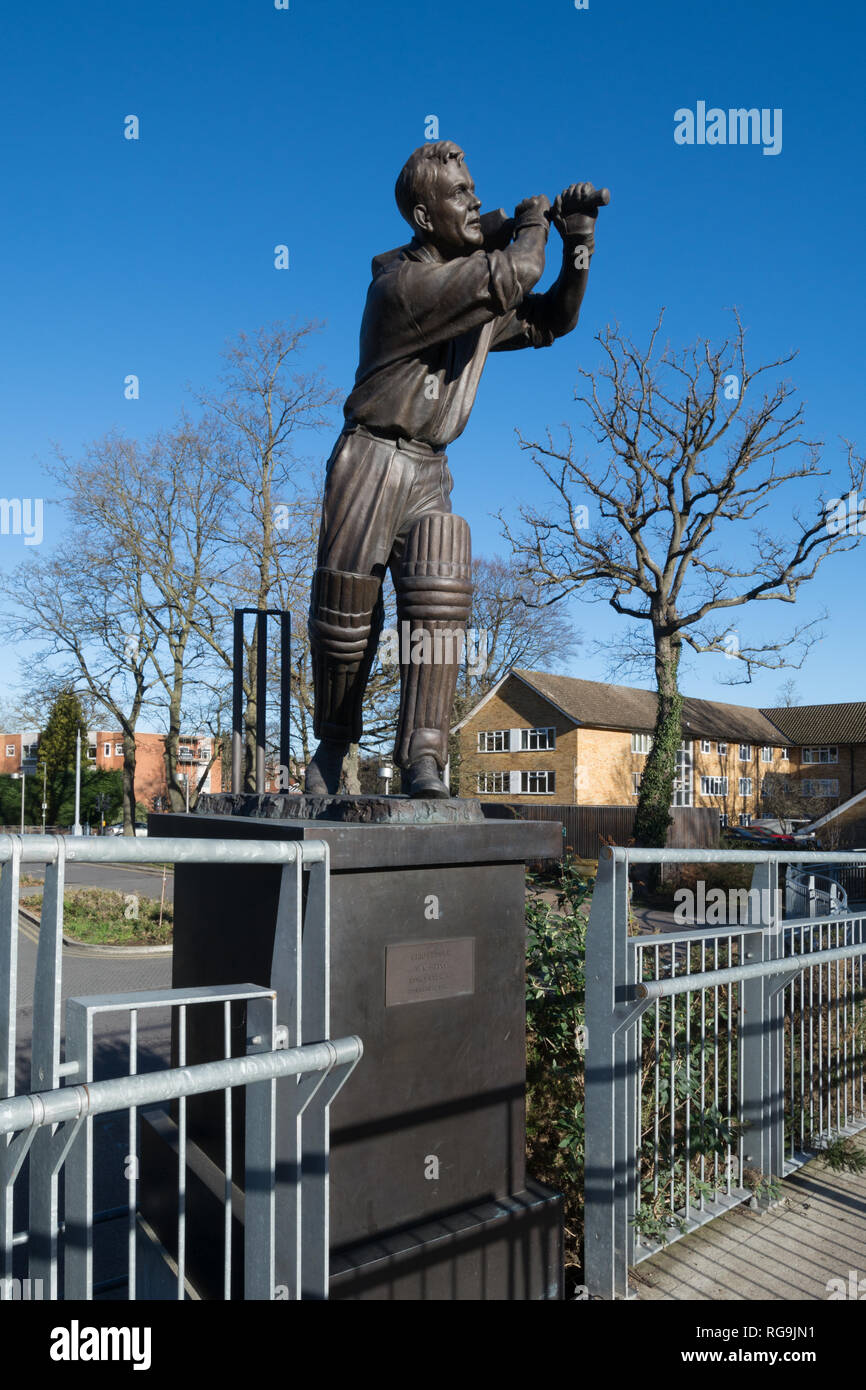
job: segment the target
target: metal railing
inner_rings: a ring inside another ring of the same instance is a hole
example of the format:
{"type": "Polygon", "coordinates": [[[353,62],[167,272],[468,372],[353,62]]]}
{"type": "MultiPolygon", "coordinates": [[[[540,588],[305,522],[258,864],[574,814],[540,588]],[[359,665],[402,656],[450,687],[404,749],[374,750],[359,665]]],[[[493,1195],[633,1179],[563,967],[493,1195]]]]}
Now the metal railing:
{"type": "Polygon", "coordinates": [[[590,1293],[607,1298],[628,1296],[628,1268],[741,1202],[770,1194],[774,1184],[829,1143],[866,1127],[866,979],[866,916],[842,912],[822,918],[783,919],[778,885],[780,864],[836,865],[849,857],[814,853],[612,849],[601,857],[588,926],[586,960],[586,1027],[585,1279],[590,1293]],[[629,936],[628,887],[630,866],[662,863],[752,866],[744,921],[697,925],[658,935],[629,936]]]}
{"type": "Polygon", "coordinates": [[[223,1293],[232,1297],[233,1249],[232,1088],[246,1087],[243,1260],[245,1299],[328,1297],[329,1106],[363,1052],[357,1036],[329,1041],[329,864],[327,844],[317,841],[289,843],[161,838],[146,840],[7,836],[0,843],[0,1300],[16,1296],[13,1263],[25,1247],[27,1280],[47,1299],[94,1297],[93,1228],[109,1220],[126,1220],[126,1272],[101,1287],[126,1286],[129,1299],[136,1298],[141,1226],[139,1219],[139,1109],[172,1100],[177,1106],[177,1209],[175,1270],[177,1298],[186,1297],[187,1096],[224,1091],[223,1293]],[[62,1043],[63,895],[66,863],[136,863],[146,862],[283,866],[270,982],[70,998],[66,1004],[65,1047],[62,1043]],[[24,863],[45,864],[45,886],[35,968],[29,1093],[16,1095],[19,961],[19,879],[24,863]],[[94,1210],[94,1115],[128,1113],[127,1204],[101,1213],[94,1210]],[[140,1074],[139,1022],[149,1011],[168,1008],[176,1021],[177,1066],[140,1074]],[[187,1017],[191,1009],[222,1004],[224,1057],[186,1065],[187,1017]],[[128,1076],[99,1080],[95,1074],[94,1020],[109,1013],[123,1016],[128,1076]],[[29,1222],[26,1230],[14,1230],[15,1185],[29,1157],[29,1222]],[[233,1056],[233,1020],[240,1005],[245,1011],[244,1056],[233,1056]],[[61,1220],[61,1184],[65,1189],[65,1219],[61,1220]]]}
{"type": "Polygon", "coordinates": [[[788,865],[785,877],[785,913],[787,917],[808,917],[831,916],[848,910],[848,898],[844,887],[832,873],[817,873],[813,870],[803,868],[798,865],[788,865]]]}

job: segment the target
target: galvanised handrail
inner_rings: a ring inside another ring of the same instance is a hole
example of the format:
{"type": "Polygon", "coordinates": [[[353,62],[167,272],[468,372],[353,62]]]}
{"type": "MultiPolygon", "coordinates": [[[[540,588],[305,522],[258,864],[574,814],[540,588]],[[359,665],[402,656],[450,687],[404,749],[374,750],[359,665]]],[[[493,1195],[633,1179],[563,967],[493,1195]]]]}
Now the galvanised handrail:
{"type": "Polygon", "coordinates": [[[363,1052],[361,1040],[354,1035],[343,1038],[286,1050],[226,1059],[158,1072],[112,1078],[83,1085],[67,1086],[55,1091],[29,1094],[0,1100],[0,1134],[9,1134],[138,1107],[289,1076],[300,1076],[358,1062],[363,1052]]]}
{"type": "Polygon", "coordinates": [[[128,1208],[128,1294],[136,1297],[138,1107],[160,1101],[177,1103],[178,1163],[177,1297],[185,1297],[185,1244],[186,1098],[214,1090],[225,1091],[224,1295],[232,1297],[231,1087],[247,1087],[245,1148],[247,1169],[255,1178],[245,1186],[244,1285],[246,1298],[328,1297],[328,1161],[330,1104],[361,1055],[361,1041],[353,1037],[329,1041],[329,851],[324,841],[282,842],[253,840],[12,835],[0,837],[0,1300],[13,1296],[12,1250],[26,1244],[29,1274],[48,1298],[60,1297],[59,1242],[65,1230],[64,1295],[75,1299],[93,1297],[93,1115],[119,1109],[129,1111],[128,1208]],[[271,973],[269,982],[74,998],[67,1002],[65,1057],[61,1059],[61,1032],[63,895],[66,863],[184,863],[282,866],[271,973]],[[46,872],[35,972],[30,1095],[16,1096],[19,880],[22,863],[45,863],[46,872]],[[174,1011],[179,1067],[138,1075],[138,1019],[141,1012],[169,1007],[174,1011]],[[128,1019],[130,1075],[102,1082],[94,1077],[94,1018],[108,1012],[128,1019]],[[223,1007],[225,1057],[212,1062],[186,1066],[187,1012],[200,1004],[223,1007]],[[13,1187],[29,1151],[30,1230],[13,1230],[13,1187]],[[247,1011],[246,1057],[231,1057],[231,1008],[241,1004],[247,1011]],[[276,1162],[284,1173],[296,1174],[294,1197],[284,1190],[278,1219],[275,1210],[276,1162]],[[281,1126],[277,1152],[276,1100],[291,1112],[281,1126]],[[66,1186],[66,1227],[59,1220],[61,1178],[66,1186]],[[275,1269],[283,1281],[275,1290],[275,1269]]]}
{"type": "Polygon", "coordinates": [[[789,865],[786,870],[785,891],[787,915],[794,915],[799,907],[805,906],[810,917],[847,911],[848,899],[845,889],[832,874],[821,874],[800,866],[789,865]]]}
{"type": "Polygon", "coordinates": [[[778,864],[863,862],[863,854],[613,849],[602,851],[589,920],[586,954],[586,1050],[585,1275],[589,1293],[606,1298],[628,1297],[628,1269],[661,1247],[752,1196],[756,1183],[784,1176],[833,1138],[866,1127],[863,1048],[855,1042],[866,1015],[866,916],[849,913],[785,923],[777,908],[778,864]],[[744,864],[753,868],[745,923],[701,925],[661,935],[629,936],[629,869],[634,863],[744,864]]]}

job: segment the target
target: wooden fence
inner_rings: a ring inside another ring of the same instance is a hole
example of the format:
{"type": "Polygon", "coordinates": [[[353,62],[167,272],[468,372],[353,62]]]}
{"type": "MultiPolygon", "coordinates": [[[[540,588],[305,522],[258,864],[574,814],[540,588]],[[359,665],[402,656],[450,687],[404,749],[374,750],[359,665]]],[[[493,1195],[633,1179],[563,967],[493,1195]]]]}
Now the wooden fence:
{"type": "MultiPolygon", "coordinates": [[[[632,838],[636,808],[632,806],[535,805],[524,803],[507,803],[497,808],[485,806],[485,813],[493,816],[506,810],[519,818],[530,820],[559,821],[563,826],[563,843],[582,859],[598,859],[600,845],[611,843],[626,847],[632,838]]],[[[667,846],[673,848],[712,848],[718,846],[720,830],[719,813],[711,808],[674,807],[671,812],[673,822],[668,832],[667,846]]]]}

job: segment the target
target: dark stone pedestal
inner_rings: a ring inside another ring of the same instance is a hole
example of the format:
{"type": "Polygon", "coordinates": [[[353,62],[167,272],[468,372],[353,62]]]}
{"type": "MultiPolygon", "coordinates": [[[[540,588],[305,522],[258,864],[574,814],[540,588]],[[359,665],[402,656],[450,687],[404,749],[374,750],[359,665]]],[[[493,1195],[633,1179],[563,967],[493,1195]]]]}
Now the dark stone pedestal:
{"type": "MultiPolygon", "coordinates": [[[[561,1297],[561,1204],[556,1196],[526,1182],[524,1148],[525,1006],[525,862],[559,854],[562,836],[557,824],[484,820],[470,803],[451,802],[429,803],[420,824],[390,816],[382,823],[262,818],[236,814],[151,817],[151,833],[186,836],[327,840],[331,856],[331,1037],[360,1034],[365,1053],[331,1110],[331,1297],[356,1299],[549,1298],[561,1297]],[[411,962],[421,951],[436,963],[443,954],[448,958],[443,997],[421,998],[411,962]]],[[[276,867],[176,866],[173,986],[269,981],[280,870],[276,867]]],[[[203,1219],[213,1204],[216,1233],[222,1232],[218,1197],[208,1197],[207,1169],[221,1167],[222,1096],[213,1111],[189,1106],[189,1137],[200,1150],[197,1198],[203,1219]]],[[[160,1218],[159,1181],[154,1179],[143,1210],[170,1250],[165,1213],[160,1218]]],[[[144,1144],[143,1188],[161,1145],[167,1159],[171,1145],[152,1132],[144,1144]]],[[[209,1041],[190,1027],[188,1062],[210,1059],[209,1041]]],[[[239,1108],[233,1130],[239,1143],[243,1130],[239,1108]]],[[[236,1150],[234,1173],[243,1174],[242,1157],[236,1150]]]]}

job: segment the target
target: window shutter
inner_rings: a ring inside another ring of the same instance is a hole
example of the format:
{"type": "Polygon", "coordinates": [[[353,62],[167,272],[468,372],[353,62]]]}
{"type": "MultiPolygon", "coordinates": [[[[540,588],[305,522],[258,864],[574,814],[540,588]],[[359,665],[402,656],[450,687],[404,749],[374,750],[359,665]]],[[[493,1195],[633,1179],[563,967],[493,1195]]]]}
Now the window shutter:
{"type": "Polygon", "coordinates": [[[521,791],[521,776],[519,770],[511,770],[509,774],[510,793],[519,795],[521,791]]]}

